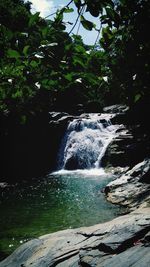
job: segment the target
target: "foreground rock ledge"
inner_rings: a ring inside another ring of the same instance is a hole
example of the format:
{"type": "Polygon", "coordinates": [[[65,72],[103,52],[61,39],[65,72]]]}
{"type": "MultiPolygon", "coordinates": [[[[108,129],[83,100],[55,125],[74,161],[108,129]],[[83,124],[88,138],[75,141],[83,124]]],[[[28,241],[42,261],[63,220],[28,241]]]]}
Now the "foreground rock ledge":
{"type": "Polygon", "coordinates": [[[95,267],[93,266],[106,267],[127,267],[132,266],[141,267],[145,267],[149,266],[150,258],[150,208],[143,208],[129,214],[117,218],[109,222],[93,226],[71,230],[66,230],[40,237],[41,238],[34,239],[22,245],[11,255],[6,259],[0,263],[0,267],[48,267],[53,266],[65,267],[88,266],[95,267]]]}

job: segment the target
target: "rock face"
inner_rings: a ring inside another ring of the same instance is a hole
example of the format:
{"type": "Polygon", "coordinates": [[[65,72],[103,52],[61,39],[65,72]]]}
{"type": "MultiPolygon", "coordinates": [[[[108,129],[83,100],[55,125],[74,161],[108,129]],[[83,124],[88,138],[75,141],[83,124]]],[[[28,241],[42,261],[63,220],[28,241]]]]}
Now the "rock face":
{"type": "Polygon", "coordinates": [[[120,133],[120,135],[110,143],[102,160],[102,165],[103,167],[110,166],[116,167],[119,166],[123,167],[128,166],[132,163],[133,159],[137,160],[136,159],[135,157],[132,157],[135,152],[134,150],[133,143],[133,137],[131,133],[126,131],[125,133],[120,133]]]}
{"type": "MultiPolygon", "coordinates": [[[[138,113],[134,112],[135,113],[131,112],[127,106],[123,105],[115,105],[107,107],[104,108],[104,112],[114,113],[115,115],[111,120],[112,124],[124,124],[127,130],[125,134],[120,133],[120,135],[114,140],[110,144],[104,156],[102,162],[102,167],[111,166],[115,167],[119,166],[123,167],[128,166],[132,167],[141,161],[145,158],[150,156],[150,146],[149,131],[147,131],[148,126],[148,124],[146,128],[139,119],[137,115],[140,112],[142,113],[142,109],[141,112],[139,109],[138,113]],[[134,121],[133,119],[134,116],[134,121]]],[[[144,119],[143,117],[142,122],[144,119]]]]}
{"type": "Polygon", "coordinates": [[[150,209],[147,208],[141,211],[140,210],[135,213],[133,213],[119,217],[110,222],[89,227],[72,230],[67,230],[44,236],[30,241],[24,244],[20,247],[11,255],[6,259],[0,263],[0,267],[52,267],[56,266],[61,267],[93,266],[106,267],[127,267],[131,266],[142,267],[147,267],[149,263],[150,259],[149,247],[150,243],[150,209]]]}
{"type": "MultiPolygon", "coordinates": [[[[109,145],[105,154],[102,160],[102,167],[111,166],[115,167],[119,166],[123,167],[128,166],[132,167],[144,159],[144,158],[149,157],[150,153],[150,143],[148,135],[141,132],[137,125],[134,126],[126,127],[126,131],[121,132],[120,128],[120,133],[117,138],[112,141],[109,145]]],[[[115,117],[111,120],[117,119],[117,117],[115,117]]],[[[116,123],[118,123],[117,120],[116,123]]]]}
{"type": "Polygon", "coordinates": [[[125,105],[119,104],[114,104],[116,105],[108,106],[103,108],[103,111],[107,113],[110,113],[115,114],[113,113],[118,114],[125,114],[129,109],[129,107],[125,105]]]}
{"type": "Polygon", "coordinates": [[[150,159],[147,159],[142,162],[138,164],[124,174],[119,178],[109,183],[105,189],[105,192],[109,201],[113,203],[122,205],[130,207],[128,208],[130,209],[134,209],[138,207],[145,202],[150,202],[150,159]]]}
{"type": "Polygon", "coordinates": [[[68,114],[69,113],[63,112],[49,112],[49,120],[50,118],[49,124],[53,126],[59,126],[64,127],[66,128],[69,121],[73,120],[76,117],[68,114]]]}

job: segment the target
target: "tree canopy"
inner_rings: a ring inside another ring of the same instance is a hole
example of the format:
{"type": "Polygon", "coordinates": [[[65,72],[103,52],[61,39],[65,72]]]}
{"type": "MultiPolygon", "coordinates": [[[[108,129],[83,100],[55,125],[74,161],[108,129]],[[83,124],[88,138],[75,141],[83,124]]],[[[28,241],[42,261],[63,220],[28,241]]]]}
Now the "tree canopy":
{"type": "Polygon", "coordinates": [[[32,14],[30,2],[25,3],[23,0],[1,0],[0,5],[0,78],[1,82],[0,89],[0,112],[5,116],[14,113],[19,117],[21,122],[24,124],[29,114],[34,114],[52,109],[59,110],[74,111],[77,104],[87,105],[91,102],[96,103],[101,107],[118,102],[128,103],[131,106],[140,101],[149,99],[150,59],[150,43],[147,28],[150,23],[150,2],[146,0],[120,0],[116,1],[106,0],[73,0],[69,2],[67,6],[57,11],[54,19],[52,20],[41,18],[39,13],[32,14]],[[85,13],[89,11],[92,16],[100,18],[101,25],[100,29],[96,29],[98,33],[98,41],[96,46],[88,46],[83,43],[82,38],[78,35],[66,32],[66,28],[63,18],[64,13],[73,11],[70,5],[73,1],[78,11],[77,21],[79,20],[83,27],[90,31],[93,27],[97,27],[92,22],[85,19],[85,13]]]}

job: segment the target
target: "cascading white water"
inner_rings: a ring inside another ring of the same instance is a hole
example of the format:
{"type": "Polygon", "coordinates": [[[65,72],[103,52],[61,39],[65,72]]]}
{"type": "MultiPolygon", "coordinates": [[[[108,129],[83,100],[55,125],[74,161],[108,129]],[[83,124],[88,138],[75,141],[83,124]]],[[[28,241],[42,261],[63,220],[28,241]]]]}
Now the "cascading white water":
{"type": "Polygon", "coordinates": [[[100,168],[101,160],[104,155],[107,148],[109,144],[116,135],[116,130],[118,129],[118,125],[111,125],[111,118],[115,115],[109,114],[99,114],[95,113],[93,114],[84,114],[70,122],[67,129],[60,148],[59,155],[59,162],[58,160],[59,169],[75,170],[78,169],[95,169],[100,168]]]}

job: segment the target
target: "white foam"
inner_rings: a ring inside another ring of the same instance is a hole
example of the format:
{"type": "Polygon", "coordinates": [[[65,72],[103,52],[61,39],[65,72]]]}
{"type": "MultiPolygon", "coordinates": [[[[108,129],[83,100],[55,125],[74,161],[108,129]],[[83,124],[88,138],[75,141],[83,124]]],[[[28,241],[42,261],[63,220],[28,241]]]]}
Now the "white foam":
{"type": "Polygon", "coordinates": [[[99,168],[100,169],[94,168],[92,169],[85,169],[69,170],[62,169],[58,171],[53,172],[50,174],[55,175],[64,175],[77,174],[81,174],[87,176],[99,176],[106,175],[105,171],[103,170],[105,169],[99,168]]]}
{"type": "Polygon", "coordinates": [[[60,149],[58,153],[58,163],[57,167],[61,170],[74,168],[83,169],[79,172],[83,171],[93,172],[97,173],[97,169],[101,169],[101,160],[105,153],[108,146],[113,139],[117,136],[116,132],[120,125],[111,125],[111,118],[115,116],[113,114],[88,113],[90,114],[83,114],[79,117],[70,122],[67,129],[63,139],[61,143],[60,149]]]}

